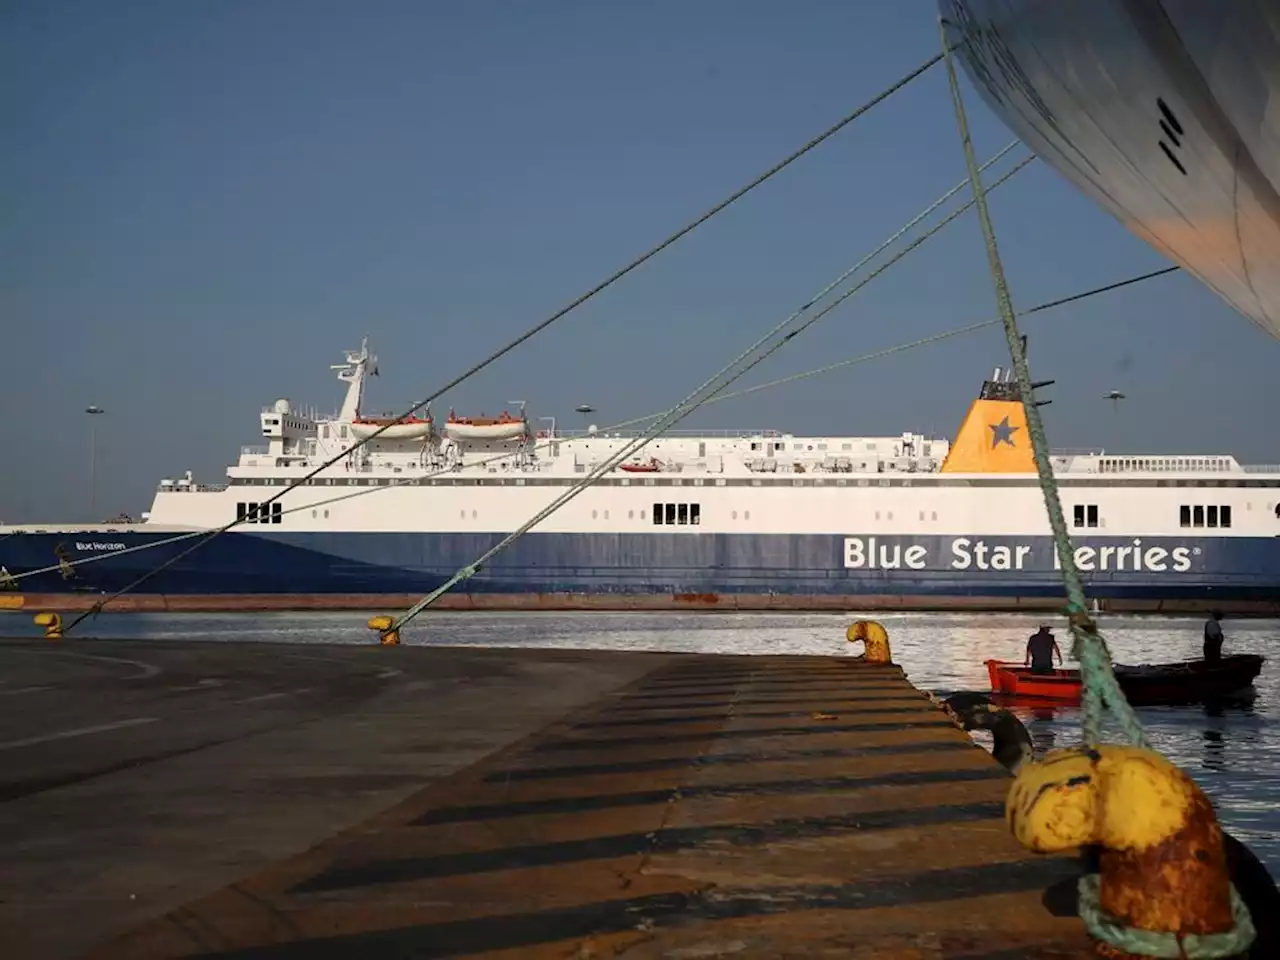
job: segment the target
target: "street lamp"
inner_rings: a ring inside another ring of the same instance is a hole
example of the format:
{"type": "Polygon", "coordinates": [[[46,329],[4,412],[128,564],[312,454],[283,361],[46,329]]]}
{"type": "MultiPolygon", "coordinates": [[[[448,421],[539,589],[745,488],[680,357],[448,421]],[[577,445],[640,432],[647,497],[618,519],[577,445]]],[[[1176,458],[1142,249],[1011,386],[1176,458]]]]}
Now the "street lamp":
{"type": "Polygon", "coordinates": [[[90,449],[89,478],[89,502],[90,522],[94,522],[96,515],[96,424],[95,417],[104,413],[104,409],[96,405],[91,404],[85,409],[85,413],[89,415],[90,449]]]}

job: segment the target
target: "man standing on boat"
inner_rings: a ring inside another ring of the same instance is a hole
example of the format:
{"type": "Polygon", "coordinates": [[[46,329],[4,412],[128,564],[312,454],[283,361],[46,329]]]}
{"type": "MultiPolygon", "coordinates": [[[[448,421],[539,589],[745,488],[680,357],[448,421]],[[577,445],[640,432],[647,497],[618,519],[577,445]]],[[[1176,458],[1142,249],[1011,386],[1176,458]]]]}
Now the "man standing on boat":
{"type": "Polygon", "coordinates": [[[1211,617],[1204,625],[1203,658],[1206,663],[1214,663],[1221,660],[1222,648],[1224,641],[1224,635],[1220,622],[1223,617],[1222,611],[1215,610],[1211,612],[1211,617]]]}
{"type": "Polygon", "coordinates": [[[1030,667],[1033,673],[1053,673],[1053,659],[1055,655],[1060,666],[1063,662],[1062,655],[1054,637],[1047,624],[1041,624],[1037,632],[1030,637],[1026,647],[1025,664],[1030,667]]]}

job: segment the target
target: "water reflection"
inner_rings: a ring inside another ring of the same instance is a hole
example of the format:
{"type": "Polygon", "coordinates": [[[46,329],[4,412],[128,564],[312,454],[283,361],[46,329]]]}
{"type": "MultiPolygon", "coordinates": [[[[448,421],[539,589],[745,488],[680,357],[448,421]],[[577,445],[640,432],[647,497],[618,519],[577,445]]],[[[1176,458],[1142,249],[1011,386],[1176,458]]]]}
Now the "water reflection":
{"type": "Polygon", "coordinates": [[[1207,703],[1203,706],[1206,722],[1202,734],[1204,745],[1201,764],[1208,770],[1220,771],[1226,769],[1224,731],[1226,727],[1224,706],[1220,703],[1207,703]]]}
{"type": "Polygon", "coordinates": [[[1056,725],[1056,711],[1050,707],[1040,707],[1030,709],[1031,720],[1024,722],[1030,735],[1037,756],[1041,756],[1057,746],[1056,725]]]}
{"type": "MultiPolygon", "coordinates": [[[[405,633],[405,643],[749,654],[856,655],[862,651],[843,640],[849,621],[866,615],[882,621],[890,632],[893,655],[916,685],[943,695],[960,690],[988,691],[985,659],[1023,660],[1027,637],[1036,630],[1042,618],[1015,614],[801,614],[461,613],[435,612],[420,617],[405,633]]],[[[1280,621],[1227,620],[1225,652],[1256,652],[1269,658],[1255,684],[1253,697],[1197,706],[1144,708],[1138,712],[1154,748],[1197,778],[1216,804],[1224,823],[1274,871],[1280,873],[1280,812],[1272,799],[1280,793],[1280,621]]],[[[218,641],[256,639],[302,643],[369,643],[365,614],[352,612],[251,615],[106,615],[95,620],[91,630],[98,636],[218,641]]],[[[1150,663],[1200,657],[1203,619],[1106,615],[1100,623],[1117,663],[1150,663]]],[[[1079,708],[1023,701],[1010,707],[1026,724],[1038,754],[1081,741],[1079,708]]],[[[0,635],[37,635],[29,615],[0,615],[0,635]]],[[[1050,618],[1068,666],[1073,666],[1067,624],[1050,618]]]]}

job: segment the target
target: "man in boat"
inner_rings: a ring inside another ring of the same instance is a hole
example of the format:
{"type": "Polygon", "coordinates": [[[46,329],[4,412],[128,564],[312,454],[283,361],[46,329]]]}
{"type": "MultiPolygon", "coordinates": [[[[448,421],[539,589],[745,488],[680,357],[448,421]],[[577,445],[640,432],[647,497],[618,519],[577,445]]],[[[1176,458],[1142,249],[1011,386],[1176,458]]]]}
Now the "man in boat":
{"type": "Polygon", "coordinates": [[[1220,610],[1214,610],[1204,627],[1203,652],[1203,658],[1206,663],[1214,663],[1221,660],[1224,635],[1220,622],[1224,616],[1220,610]]]}
{"type": "Polygon", "coordinates": [[[1060,666],[1063,662],[1062,655],[1048,624],[1041,624],[1037,632],[1029,638],[1026,649],[1025,664],[1030,667],[1033,673],[1053,673],[1053,659],[1055,655],[1060,666]]]}

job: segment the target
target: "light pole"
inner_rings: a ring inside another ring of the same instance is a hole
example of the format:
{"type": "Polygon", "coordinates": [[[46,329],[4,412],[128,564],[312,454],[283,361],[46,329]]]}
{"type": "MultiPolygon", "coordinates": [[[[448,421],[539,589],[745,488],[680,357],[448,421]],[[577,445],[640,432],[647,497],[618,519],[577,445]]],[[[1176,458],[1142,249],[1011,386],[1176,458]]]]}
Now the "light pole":
{"type": "Polygon", "coordinates": [[[96,424],[95,417],[104,413],[104,409],[96,405],[91,404],[84,410],[89,416],[90,448],[89,479],[89,502],[90,522],[95,522],[96,512],[96,424]]]}

